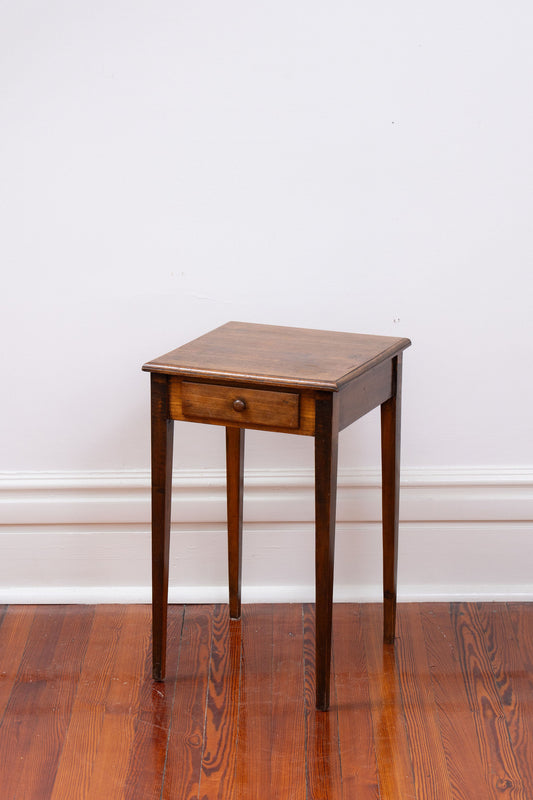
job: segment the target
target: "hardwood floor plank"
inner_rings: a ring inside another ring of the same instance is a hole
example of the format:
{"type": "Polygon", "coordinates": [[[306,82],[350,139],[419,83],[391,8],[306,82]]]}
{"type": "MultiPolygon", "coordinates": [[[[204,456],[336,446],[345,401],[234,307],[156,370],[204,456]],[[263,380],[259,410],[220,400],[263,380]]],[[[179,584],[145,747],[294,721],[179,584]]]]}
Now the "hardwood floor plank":
{"type": "Polygon", "coordinates": [[[362,605],[362,621],[364,632],[366,657],[368,668],[369,690],[380,792],[380,800],[416,800],[416,795],[409,742],[406,728],[402,698],[396,662],[394,645],[384,645],[383,637],[382,608],[374,604],[362,605]]]}
{"type": "MultiPolygon", "coordinates": [[[[511,622],[517,656],[515,665],[510,667],[510,672],[516,693],[524,728],[522,739],[518,730],[514,735],[513,741],[520,741],[520,747],[525,753],[529,753],[529,770],[533,761],[531,736],[533,736],[532,724],[533,716],[533,603],[508,603],[509,618],[511,622]]],[[[533,798],[533,788],[527,783],[530,794],[533,798]]]]}
{"type": "Polygon", "coordinates": [[[342,778],[340,757],[335,674],[332,671],[330,693],[330,710],[326,712],[316,711],[315,672],[315,609],[313,604],[305,604],[303,620],[304,624],[305,700],[306,742],[306,764],[308,800],[326,800],[340,798],[342,793],[342,778]]]}
{"type": "Polygon", "coordinates": [[[42,606],[36,609],[17,677],[5,711],[0,738],[0,773],[2,777],[2,797],[6,800],[40,800],[50,797],[71,714],[72,707],[94,615],[94,607],[42,606]]]}
{"type": "Polygon", "coordinates": [[[400,604],[397,611],[397,636],[396,643],[397,665],[412,764],[416,795],[425,800],[453,800],[453,794],[450,782],[442,740],[437,706],[433,691],[418,604],[400,604]]]}
{"type": "Polygon", "coordinates": [[[500,700],[503,710],[518,773],[522,783],[521,793],[515,790],[513,797],[533,798],[533,736],[531,728],[531,716],[527,713],[531,700],[531,685],[530,678],[524,670],[524,658],[521,652],[521,643],[517,638],[507,603],[487,603],[475,607],[484,635],[484,639],[494,674],[500,700]]]}
{"type": "Polygon", "coordinates": [[[488,780],[487,769],[484,768],[477,738],[476,728],[467,695],[449,604],[432,604],[421,608],[421,616],[434,695],[437,704],[442,738],[454,800],[493,800],[494,796],[492,788],[488,780]]]}
{"type": "MultiPolygon", "coordinates": [[[[155,684],[151,677],[151,648],[147,646],[151,623],[149,606],[111,606],[97,608],[65,744],[50,800],[82,800],[101,791],[112,791],[114,798],[137,798],[144,800],[160,797],[171,704],[176,683],[171,680],[169,684],[155,684]],[[135,730],[129,736],[109,742],[120,716],[135,730]],[[115,687],[118,683],[120,687],[138,685],[138,700],[137,713],[131,695],[118,696],[115,687]],[[143,673],[132,676],[135,661],[144,652],[143,673]],[[112,753],[113,759],[124,765],[117,771],[115,763],[108,763],[112,753]],[[110,726],[109,713],[115,720],[110,726]],[[131,657],[127,652],[132,647],[131,657]],[[102,780],[107,788],[102,789],[102,780]]],[[[169,676],[175,668],[178,648],[175,643],[181,633],[182,607],[170,606],[169,614],[169,676]]]]}
{"type": "Polygon", "coordinates": [[[100,606],[96,608],[90,639],[88,643],[79,685],[72,711],[67,740],[63,749],[56,776],[52,794],[52,800],[65,800],[75,793],[80,800],[88,795],[91,774],[98,749],[105,710],[105,699],[117,650],[123,630],[123,623],[126,610],[126,606],[100,606]]]}
{"type": "Polygon", "coordinates": [[[472,710],[486,778],[495,797],[525,800],[521,778],[514,752],[511,746],[503,709],[497,689],[490,659],[487,653],[483,630],[479,617],[477,603],[452,604],[452,618],[459,650],[459,656],[469,703],[472,710]]]}
{"type": "Polygon", "coordinates": [[[274,608],[271,604],[259,605],[250,604],[242,607],[242,649],[241,682],[236,771],[235,798],[246,800],[263,800],[276,778],[272,774],[271,758],[272,736],[271,706],[272,702],[272,673],[273,627],[274,608]]]}
{"type": "Polygon", "coordinates": [[[314,604],[303,604],[302,618],[303,628],[303,646],[304,668],[304,702],[307,715],[307,709],[313,707],[316,700],[315,681],[315,648],[316,644],[315,629],[315,609],[314,604]]]}
{"type": "Polygon", "coordinates": [[[513,628],[513,632],[519,647],[520,657],[520,661],[523,667],[521,671],[524,676],[529,678],[531,687],[533,688],[533,603],[508,603],[508,612],[513,628]]]}
{"type": "Polygon", "coordinates": [[[206,704],[210,658],[212,627],[213,606],[200,605],[198,606],[186,606],[182,633],[180,658],[176,679],[176,693],[172,714],[162,795],[162,800],[191,800],[199,797],[199,790],[206,715],[206,704]]]}
{"type": "Polygon", "coordinates": [[[271,794],[272,800],[306,800],[305,741],[305,719],[303,702],[304,692],[303,619],[301,603],[276,607],[273,631],[273,664],[271,716],[272,722],[272,740],[271,767],[273,776],[271,794]]]}
{"type": "Polygon", "coordinates": [[[360,606],[352,604],[335,604],[333,611],[333,658],[336,695],[336,705],[332,710],[337,712],[339,735],[340,761],[342,772],[342,799],[347,800],[378,800],[379,794],[376,759],[375,755],[368,683],[368,676],[360,606]]]}
{"type": "MultiPolygon", "coordinates": [[[[184,607],[180,605],[168,605],[168,639],[166,659],[166,680],[162,682],[154,681],[152,675],[152,650],[148,648],[139,698],[139,710],[135,722],[135,734],[131,750],[128,768],[125,779],[124,800],[159,800],[161,795],[173,707],[177,689],[176,673],[178,668],[184,613],[184,607]]],[[[151,612],[145,622],[151,628],[151,612]]]]}
{"type": "Polygon", "coordinates": [[[241,623],[229,621],[227,606],[170,606],[166,682],[152,682],[149,606],[45,607],[7,607],[0,618],[0,798],[4,800],[291,800],[529,800],[533,797],[533,604],[467,604],[399,604],[396,648],[382,645],[382,606],[349,604],[334,606],[331,711],[315,712],[313,605],[244,605],[241,623]]]}
{"type": "Polygon", "coordinates": [[[0,631],[1,650],[0,671],[0,726],[2,721],[11,692],[16,681],[28,637],[35,615],[35,606],[5,606],[0,631]]]}
{"type": "Polygon", "coordinates": [[[107,677],[101,726],[98,735],[97,756],[94,760],[87,793],[87,800],[98,800],[105,796],[112,796],[120,800],[123,796],[129,763],[129,758],[135,735],[135,721],[140,708],[140,689],[150,646],[149,607],[127,606],[121,618],[121,626],[117,644],[107,677]]]}
{"type": "Polygon", "coordinates": [[[199,796],[211,800],[223,800],[234,796],[237,732],[238,727],[241,651],[241,621],[230,620],[228,605],[217,605],[214,610],[206,717],[206,722],[199,796]]]}

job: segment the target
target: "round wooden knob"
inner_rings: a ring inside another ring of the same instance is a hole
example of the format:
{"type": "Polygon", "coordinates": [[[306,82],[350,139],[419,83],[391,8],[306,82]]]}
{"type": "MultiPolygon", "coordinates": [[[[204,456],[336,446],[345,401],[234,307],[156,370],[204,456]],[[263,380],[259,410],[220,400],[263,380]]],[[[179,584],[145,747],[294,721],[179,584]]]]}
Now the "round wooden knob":
{"type": "Polygon", "coordinates": [[[242,399],[239,398],[234,400],[233,405],[233,409],[238,412],[243,412],[246,408],[246,402],[242,399]]]}

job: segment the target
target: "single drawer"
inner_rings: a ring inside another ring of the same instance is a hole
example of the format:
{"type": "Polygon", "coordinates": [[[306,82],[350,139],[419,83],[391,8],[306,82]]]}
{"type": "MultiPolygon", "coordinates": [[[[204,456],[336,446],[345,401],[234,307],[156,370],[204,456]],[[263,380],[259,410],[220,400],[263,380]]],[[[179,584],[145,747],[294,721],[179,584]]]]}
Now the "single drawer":
{"type": "Polygon", "coordinates": [[[214,420],[289,429],[299,427],[299,395],[294,393],[209,384],[196,383],[185,381],[181,384],[182,411],[184,418],[214,420]]]}

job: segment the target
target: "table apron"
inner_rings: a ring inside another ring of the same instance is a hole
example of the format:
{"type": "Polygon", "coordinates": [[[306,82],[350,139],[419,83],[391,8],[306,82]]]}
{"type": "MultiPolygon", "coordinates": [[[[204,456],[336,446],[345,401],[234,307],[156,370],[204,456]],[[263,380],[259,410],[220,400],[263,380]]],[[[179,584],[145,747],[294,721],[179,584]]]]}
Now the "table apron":
{"type": "Polygon", "coordinates": [[[343,429],[370,411],[383,403],[393,395],[395,383],[394,379],[395,359],[390,359],[377,366],[346,384],[340,391],[339,430],[343,429]]]}

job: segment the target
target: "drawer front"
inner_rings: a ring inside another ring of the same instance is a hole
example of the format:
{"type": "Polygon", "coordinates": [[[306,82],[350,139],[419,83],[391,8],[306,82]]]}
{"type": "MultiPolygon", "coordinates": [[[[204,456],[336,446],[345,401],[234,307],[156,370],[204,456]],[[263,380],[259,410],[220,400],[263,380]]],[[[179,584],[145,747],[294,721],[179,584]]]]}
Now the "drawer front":
{"type": "Polygon", "coordinates": [[[223,422],[249,424],[277,428],[299,428],[299,395],[295,393],[243,388],[221,385],[203,384],[184,381],[181,385],[182,412],[184,417],[192,419],[218,420],[223,422]]]}

